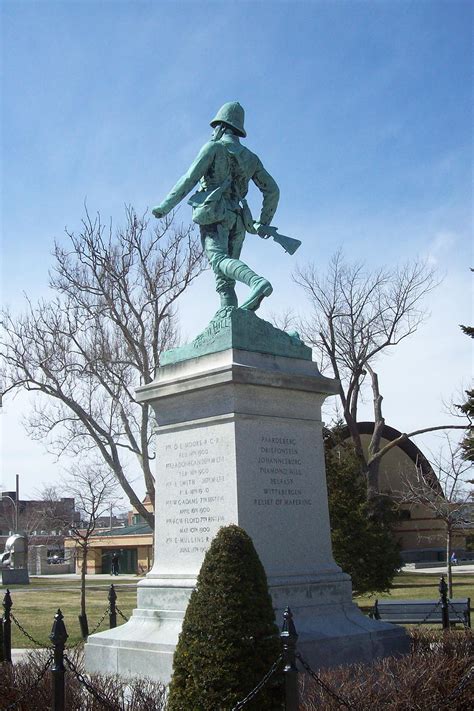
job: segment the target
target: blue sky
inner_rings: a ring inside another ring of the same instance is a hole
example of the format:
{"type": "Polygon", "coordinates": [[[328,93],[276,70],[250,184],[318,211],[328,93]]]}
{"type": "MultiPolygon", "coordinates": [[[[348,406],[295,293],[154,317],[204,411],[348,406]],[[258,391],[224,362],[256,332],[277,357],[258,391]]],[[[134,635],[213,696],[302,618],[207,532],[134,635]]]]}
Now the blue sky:
{"type": "MultiPolygon", "coordinates": [[[[85,199],[90,210],[121,222],[125,202],[140,211],[160,202],[209,136],[209,121],[223,102],[238,99],[246,109],[247,145],[258,153],[281,187],[281,202],[274,221],[283,232],[304,240],[297,262],[315,261],[324,268],[331,253],[341,245],[349,256],[375,266],[424,257],[440,267],[445,279],[429,303],[432,319],[382,366],[389,423],[401,429],[441,421],[443,400],[469,375],[469,344],[456,325],[471,318],[469,303],[472,227],[472,2],[455,0],[325,1],[159,1],[3,0],[2,7],[3,112],[2,297],[17,309],[23,290],[34,298],[46,294],[52,240],[79,226],[85,199]]],[[[283,309],[287,303],[304,312],[300,293],[290,279],[294,262],[269,243],[247,237],[244,257],[251,263],[265,263],[266,275],[278,286],[263,315],[283,309]]],[[[8,485],[20,468],[33,482],[39,456],[49,477],[55,466],[23,438],[18,420],[25,403],[4,407],[4,481],[8,485]]],[[[183,336],[194,336],[212,314],[215,300],[211,274],[206,274],[182,302],[183,336]]],[[[189,207],[182,206],[179,217],[189,220],[189,207]]],[[[250,203],[257,209],[259,196],[253,192],[250,203]]]]}

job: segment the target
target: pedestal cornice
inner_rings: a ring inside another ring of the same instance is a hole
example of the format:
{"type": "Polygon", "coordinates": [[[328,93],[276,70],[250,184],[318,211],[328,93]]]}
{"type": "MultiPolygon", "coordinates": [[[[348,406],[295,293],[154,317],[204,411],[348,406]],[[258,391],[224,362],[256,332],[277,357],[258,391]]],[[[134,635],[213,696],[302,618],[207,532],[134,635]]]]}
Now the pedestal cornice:
{"type": "Polygon", "coordinates": [[[337,394],[339,381],[321,375],[313,362],[291,358],[252,353],[230,348],[228,351],[203,356],[175,364],[162,366],[158,372],[157,377],[152,383],[139,387],[136,392],[138,402],[143,402],[232,383],[234,385],[250,385],[301,391],[329,395],[337,394]]]}

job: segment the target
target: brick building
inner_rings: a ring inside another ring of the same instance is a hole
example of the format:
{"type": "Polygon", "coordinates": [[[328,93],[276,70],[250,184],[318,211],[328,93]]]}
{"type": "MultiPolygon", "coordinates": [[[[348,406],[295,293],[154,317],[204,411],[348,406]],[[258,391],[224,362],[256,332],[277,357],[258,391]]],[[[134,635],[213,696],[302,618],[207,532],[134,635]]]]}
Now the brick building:
{"type": "Polygon", "coordinates": [[[64,497],[57,500],[31,500],[21,499],[17,500],[15,491],[5,491],[0,494],[0,550],[3,551],[6,540],[10,534],[16,532],[16,518],[18,514],[18,531],[27,533],[29,546],[46,546],[48,550],[48,557],[64,558],[64,539],[68,532],[71,522],[77,520],[78,515],[75,511],[75,503],[74,498],[64,497]]]}

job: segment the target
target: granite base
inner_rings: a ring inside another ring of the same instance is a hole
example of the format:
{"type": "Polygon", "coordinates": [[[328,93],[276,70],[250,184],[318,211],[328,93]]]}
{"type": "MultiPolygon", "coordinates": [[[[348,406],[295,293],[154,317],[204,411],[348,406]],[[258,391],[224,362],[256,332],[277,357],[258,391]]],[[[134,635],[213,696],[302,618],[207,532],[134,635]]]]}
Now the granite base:
{"type": "Polygon", "coordinates": [[[322,433],[321,406],[325,398],[337,391],[337,382],[321,376],[315,364],[304,358],[286,357],[231,348],[161,367],[154,382],[139,389],[138,399],[153,406],[159,426],[156,441],[157,463],[155,517],[154,567],[138,585],[138,606],[129,622],[118,628],[91,636],[84,650],[87,671],[143,675],[168,683],[171,672],[172,658],[189,598],[208,547],[220,527],[232,523],[241,526],[251,537],[265,569],[279,624],[285,607],[290,605],[299,636],[298,649],[312,667],[331,666],[409,651],[405,629],[366,618],[352,601],[350,577],[340,570],[332,555],[322,433]]]}

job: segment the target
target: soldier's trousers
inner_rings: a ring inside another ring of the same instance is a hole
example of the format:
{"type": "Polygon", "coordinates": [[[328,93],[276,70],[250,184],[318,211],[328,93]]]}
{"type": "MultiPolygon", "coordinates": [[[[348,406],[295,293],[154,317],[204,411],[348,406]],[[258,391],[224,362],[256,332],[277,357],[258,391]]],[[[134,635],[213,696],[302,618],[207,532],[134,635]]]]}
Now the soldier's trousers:
{"type": "MultiPolygon", "coordinates": [[[[216,281],[216,291],[220,294],[227,294],[235,288],[235,280],[229,275],[232,270],[230,260],[239,260],[246,232],[241,216],[237,213],[228,211],[224,221],[210,225],[200,226],[202,244],[205,253],[214,272],[216,281]],[[219,268],[224,259],[226,264],[226,274],[219,268]]],[[[241,263],[236,262],[235,268],[241,263]]]]}

